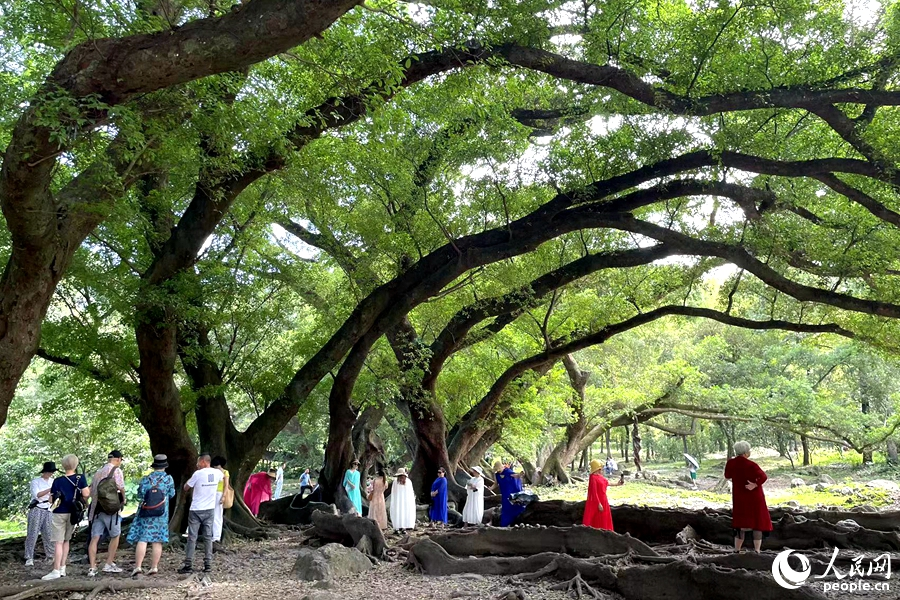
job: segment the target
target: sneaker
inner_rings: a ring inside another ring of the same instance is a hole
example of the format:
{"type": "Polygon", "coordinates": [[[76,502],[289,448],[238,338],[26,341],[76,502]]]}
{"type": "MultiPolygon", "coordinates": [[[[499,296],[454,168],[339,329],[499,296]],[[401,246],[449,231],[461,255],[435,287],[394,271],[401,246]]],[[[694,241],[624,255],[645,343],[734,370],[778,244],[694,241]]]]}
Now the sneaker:
{"type": "Polygon", "coordinates": [[[154,575],[158,573],[158,568],[154,567],[155,568],[151,568],[147,573],[149,575],[154,575]]]}
{"type": "Polygon", "coordinates": [[[186,565],[182,567],[176,571],[180,574],[189,574],[193,573],[193,569],[192,566],[186,565]]]}
{"type": "Polygon", "coordinates": [[[97,573],[97,569],[95,568],[90,568],[87,574],[88,577],[96,577],[97,573]]]}
{"type": "Polygon", "coordinates": [[[29,559],[25,561],[25,565],[26,567],[30,567],[34,566],[34,561],[33,559],[29,559]]]}
{"type": "Polygon", "coordinates": [[[142,569],[143,568],[137,567],[132,570],[131,575],[133,577],[138,576],[136,575],[141,574],[143,573],[142,569]]]}
{"type": "Polygon", "coordinates": [[[203,572],[206,573],[211,573],[212,571],[212,566],[210,565],[204,565],[203,572]]]}
{"type": "Polygon", "coordinates": [[[114,563],[108,563],[104,565],[102,571],[105,573],[121,573],[124,571],[114,563]]]}
{"type": "Polygon", "coordinates": [[[61,576],[60,570],[53,569],[50,573],[49,573],[43,576],[41,579],[46,581],[48,580],[52,580],[59,579],[61,576]]]}
{"type": "Polygon", "coordinates": [[[63,566],[59,568],[60,577],[66,577],[67,575],[66,570],[66,566],[63,566]]]}

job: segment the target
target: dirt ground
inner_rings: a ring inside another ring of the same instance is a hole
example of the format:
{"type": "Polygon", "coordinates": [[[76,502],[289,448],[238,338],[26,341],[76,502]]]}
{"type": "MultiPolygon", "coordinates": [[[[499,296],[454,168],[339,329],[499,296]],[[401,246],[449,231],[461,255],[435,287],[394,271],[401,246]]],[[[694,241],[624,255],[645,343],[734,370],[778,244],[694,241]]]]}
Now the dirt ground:
{"type": "MultiPolygon", "coordinates": [[[[292,579],[290,575],[302,535],[299,531],[283,530],[277,538],[256,542],[239,540],[214,556],[214,572],[209,576],[209,585],[205,585],[197,578],[176,574],[183,561],[183,552],[164,552],[159,574],[151,577],[183,582],[172,588],[123,591],[115,593],[116,600],[239,600],[259,598],[302,599],[311,593],[324,591],[312,583],[292,579]]],[[[340,579],[332,590],[336,598],[416,600],[423,599],[447,600],[452,598],[493,599],[522,586],[507,582],[507,578],[477,576],[429,577],[413,572],[397,562],[380,564],[367,573],[340,579]]],[[[0,586],[31,581],[51,570],[49,564],[38,560],[33,568],[26,568],[19,562],[0,562],[0,586]]],[[[561,600],[567,597],[563,592],[545,589],[558,581],[528,582],[527,595],[528,600],[561,600]]],[[[68,579],[86,581],[87,566],[83,548],[75,548],[68,570],[68,579]]],[[[135,555],[130,547],[119,552],[116,563],[125,570],[124,574],[97,578],[97,586],[108,580],[128,580],[135,555]]],[[[71,600],[85,600],[89,594],[70,593],[59,596],[71,600]]],[[[195,567],[202,567],[202,551],[198,548],[195,567]]],[[[108,591],[98,598],[112,598],[108,591]]],[[[145,562],[145,570],[149,568],[149,557],[145,562]]],[[[606,595],[613,600],[616,595],[606,595]]]]}

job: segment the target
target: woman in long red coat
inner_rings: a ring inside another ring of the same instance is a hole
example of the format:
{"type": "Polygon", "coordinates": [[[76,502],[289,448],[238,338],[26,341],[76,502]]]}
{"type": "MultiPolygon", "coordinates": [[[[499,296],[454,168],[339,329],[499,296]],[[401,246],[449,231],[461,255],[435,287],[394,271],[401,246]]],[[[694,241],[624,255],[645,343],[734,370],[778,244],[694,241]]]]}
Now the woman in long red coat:
{"type": "Polygon", "coordinates": [[[749,460],[750,444],[744,440],[734,444],[735,457],[727,461],[724,474],[725,478],[732,480],[732,492],[733,500],[732,519],[735,537],[735,551],[740,552],[746,532],[752,531],[754,549],[758,554],[761,548],[762,540],[773,529],[762,486],[768,477],[756,462],[749,460]]]}
{"type": "Polygon", "coordinates": [[[590,527],[601,529],[613,530],[613,522],[606,492],[608,486],[618,486],[624,484],[624,479],[620,479],[617,483],[610,483],[602,474],[603,465],[599,460],[593,459],[590,463],[591,474],[589,480],[588,495],[583,518],[583,524],[590,527]]]}

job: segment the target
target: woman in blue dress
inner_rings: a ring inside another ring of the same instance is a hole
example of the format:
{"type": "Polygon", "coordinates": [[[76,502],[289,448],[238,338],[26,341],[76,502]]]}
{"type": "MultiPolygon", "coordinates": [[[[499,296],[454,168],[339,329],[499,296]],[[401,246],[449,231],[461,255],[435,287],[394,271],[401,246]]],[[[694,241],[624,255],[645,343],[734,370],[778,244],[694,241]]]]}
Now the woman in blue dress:
{"type": "Polygon", "coordinates": [[[501,494],[501,514],[500,527],[506,527],[511,525],[525,509],[526,506],[515,504],[511,501],[511,496],[516,493],[522,491],[521,473],[516,473],[509,467],[497,461],[494,466],[496,481],[498,487],[501,494]]]}
{"type": "Polygon", "coordinates": [[[343,486],[358,515],[362,516],[362,503],[360,485],[359,461],[354,459],[351,464],[351,468],[346,471],[343,482],[343,486]]]}
{"type": "Polygon", "coordinates": [[[448,485],[443,468],[438,468],[437,477],[431,488],[431,495],[433,504],[429,512],[429,517],[432,523],[437,523],[446,524],[448,520],[448,503],[447,505],[448,485]]]}
{"type": "Polygon", "coordinates": [[[131,525],[127,539],[129,543],[136,546],[135,553],[135,567],[132,573],[132,577],[143,572],[142,566],[148,543],[152,543],[151,567],[147,574],[152,575],[158,573],[158,566],[162,552],[162,545],[169,542],[169,500],[175,496],[175,485],[172,477],[164,472],[168,466],[167,455],[157,453],[151,466],[153,472],[141,479],[137,496],[143,501],[147,492],[155,486],[166,498],[161,516],[148,516],[142,515],[143,511],[139,508],[131,525]]]}

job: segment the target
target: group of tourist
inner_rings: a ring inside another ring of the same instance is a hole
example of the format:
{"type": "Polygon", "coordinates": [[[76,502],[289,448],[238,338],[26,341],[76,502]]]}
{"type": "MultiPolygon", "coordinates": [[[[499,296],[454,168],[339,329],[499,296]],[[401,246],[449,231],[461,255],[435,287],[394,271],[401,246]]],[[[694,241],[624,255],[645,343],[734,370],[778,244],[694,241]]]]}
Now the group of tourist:
{"type": "MultiPolygon", "coordinates": [[[[384,496],[390,489],[390,527],[401,533],[416,527],[416,495],[409,474],[405,468],[400,468],[393,474],[394,480],[389,484],[384,470],[378,467],[374,478],[366,485],[366,497],[368,501],[367,517],[376,522],[382,530],[387,529],[389,525],[387,503],[384,496]]],[[[466,484],[467,499],[462,515],[463,524],[478,525],[482,524],[484,511],[484,492],[485,482],[483,469],[477,465],[471,471],[471,477],[466,484]]],[[[431,523],[440,526],[449,523],[448,484],[445,468],[440,467],[430,490],[431,501],[428,516],[431,523]]],[[[342,486],[356,514],[363,515],[359,460],[353,460],[343,479],[342,486]]],[[[510,492],[505,486],[501,486],[501,493],[510,492]]],[[[499,463],[501,469],[507,468],[499,463]]],[[[522,488],[519,482],[518,492],[522,488]]]]}
{"type": "MultiPolygon", "coordinates": [[[[33,566],[37,539],[41,536],[46,557],[53,561],[53,569],[41,578],[47,581],[65,577],[71,539],[86,510],[90,529],[88,578],[102,573],[122,573],[115,561],[121,533],[121,512],[126,502],[121,451],[113,450],[89,483],[84,475],[77,473],[79,458],[71,454],[62,457],[62,476],[54,477],[58,471],[55,462],[45,462],[39,476],[32,480],[25,549],[26,566],[33,566]],[[106,560],[99,570],[97,558],[100,538],[110,538],[106,560]]],[[[205,538],[204,573],[212,570],[213,542],[221,540],[225,508],[230,507],[233,496],[225,458],[202,454],[197,461],[197,469],[182,488],[191,495],[184,566],[178,572],[191,574],[198,536],[205,538]]],[[[169,465],[166,455],[157,454],[137,489],[140,502],[126,540],[135,547],[135,565],[131,575],[142,574],[148,544],[153,547],[148,575],[157,573],[163,545],[169,541],[169,501],[177,493],[173,479],[166,471],[169,465]]],[[[741,440],[734,445],[735,457],[727,461],[723,476],[733,481],[733,521],[735,551],[740,551],[749,532],[755,549],[759,553],[763,538],[773,529],[762,487],[768,477],[756,463],[750,460],[750,444],[741,440]]],[[[405,468],[398,468],[390,485],[382,468],[367,485],[368,515],[382,529],[388,529],[388,513],[385,493],[390,490],[390,525],[401,533],[416,527],[416,495],[408,473],[405,468]]],[[[604,476],[605,465],[596,459],[591,461],[587,499],[582,524],[595,528],[613,530],[612,512],[607,496],[607,488],[624,484],[624,475],[614,484],[604,476]]],[[[514,500],[522,488],[522,474],[514,471],[511,465],[498,462],[494,464],[495,487],[501,495],[500,526],[511,526],[526,508],[514,500]]],[[[285,464],[250,476],[244,491],[244,501],[255,516],[261,503],[280,496],[285,464]]],[[[475,466],[465,486],[467,497],[461,518],[464,524],[479,525],[483,522],[485,478],[482,468],[475,466]]],[[[431,489],[430,522],[440,526],[449,522],[449,487],[444,468],[439,468],[431,489]]],[[[341,484],[356,513],[362,515],[362,487],[358,461],[353,461],[341,484]]],[[[319,485],[312,486],[307,468],[301,477],[301,497],[307,490],[314,499],[319,485]]]]}
{"type": "MultiPolygon", "coordinates": [[[[741,551],[747,532],[751,533],[755,551],[760,552],[762,539],[773,529],[762,487],[768,477],[757,464],[749,459],[750,445],[742,440],[734,445],[735,456],[726,463],[724,477],[733,481],[733,522],[735,551],[741,551]]],[[[607,496],[607,488],[624,485],[624,472],[614,484],[605,477],[616,469],[610,469],[610,460],[605,463],[595,459],[590,461],[590,473],[587,498],[582,521],[583,525],[599,529],[614,530],[612,512],[607,496]]],[[[416,523],[416,499],[412,484],[405,469],[401,468],[394,474],[395,479],[391,485],[390,523],[399,533],[414,528],[416,523]]],[[[501,496],[500,526],[506,527],[514,523],[527,507],[516,502],[516,495],[522,491],[522,474],[514,471],[510,465],[498,461],[494,464],[495,486],[501,496]]],[[[483,470],[475,466],[466,485],[467,498],[462,515],[462,523],[470,525],[480,525],[483,519],[485,482],[483,470]]],[[[389,488],[384,471],[379,469],[367,488],[368,516],[384,530],[388,527],[385,493],[389,488]]],[[[428,514],[431,523],[441,525],[448,523],[448,485],[445,469],[439,468],[430,492],[431,502],[428,514]]],[[[362,514],[359,462],[354,460],[344,476],[343,486],[356,512],[362,514]]],[[[692,480],[696,480],[696,466],[692,474],[692,480]]]]}
{"type": "MultiPolygon", "coordinates": [[[[126,504],[125,483],[122,467],[123,455],[118,449],[108,453],[107,463],[95,472],[89,484],[86,475],[78,474],[79,458],[71,453],[62,458],[62,476],[55,476],[58,472],[55,462],[45,462],[39,476],[32,480],[30,487],[32,500],[29,505],[25,555],[26,566],[33,566],[35,549],[38,537],[42,537],[46,558],[53,560],[53,568],[41,579],[52,580],[67,576],[66,569],[71,540],[78,526],[86,516],[89,524],[90,540],[88,546],[88,577],[95,577],[100,573],[120,573],[124,571],[115,562],[121,534],[122,510],[126,504]],[[98,568],[98,549],[102,536],[109,539],[107,555],[102,568],[98,568]]],[[[230,490],[225,458],[204,454],[198,458],[197,469],[184,485],[184,491],[192,494],[188,518],[188,537],[184,564],[178,573],[190,573],[198,537],[202,533],[206,540],[204,572],[212,570],[213,542],[221,539],[226,490],[230,490]]],[[[139,504],[128,533],[127,541],[135,547],[135,564],[132,577],[142,573],[148,545],[153,548],[148,575],[157,574],[163,545],[169,541],[169,502],[176,492],[174,480],[166,471],[169,465],[167,455],[157,453],[150,467],[150,472],[141,479],[138,488],[139,504]]]]}

